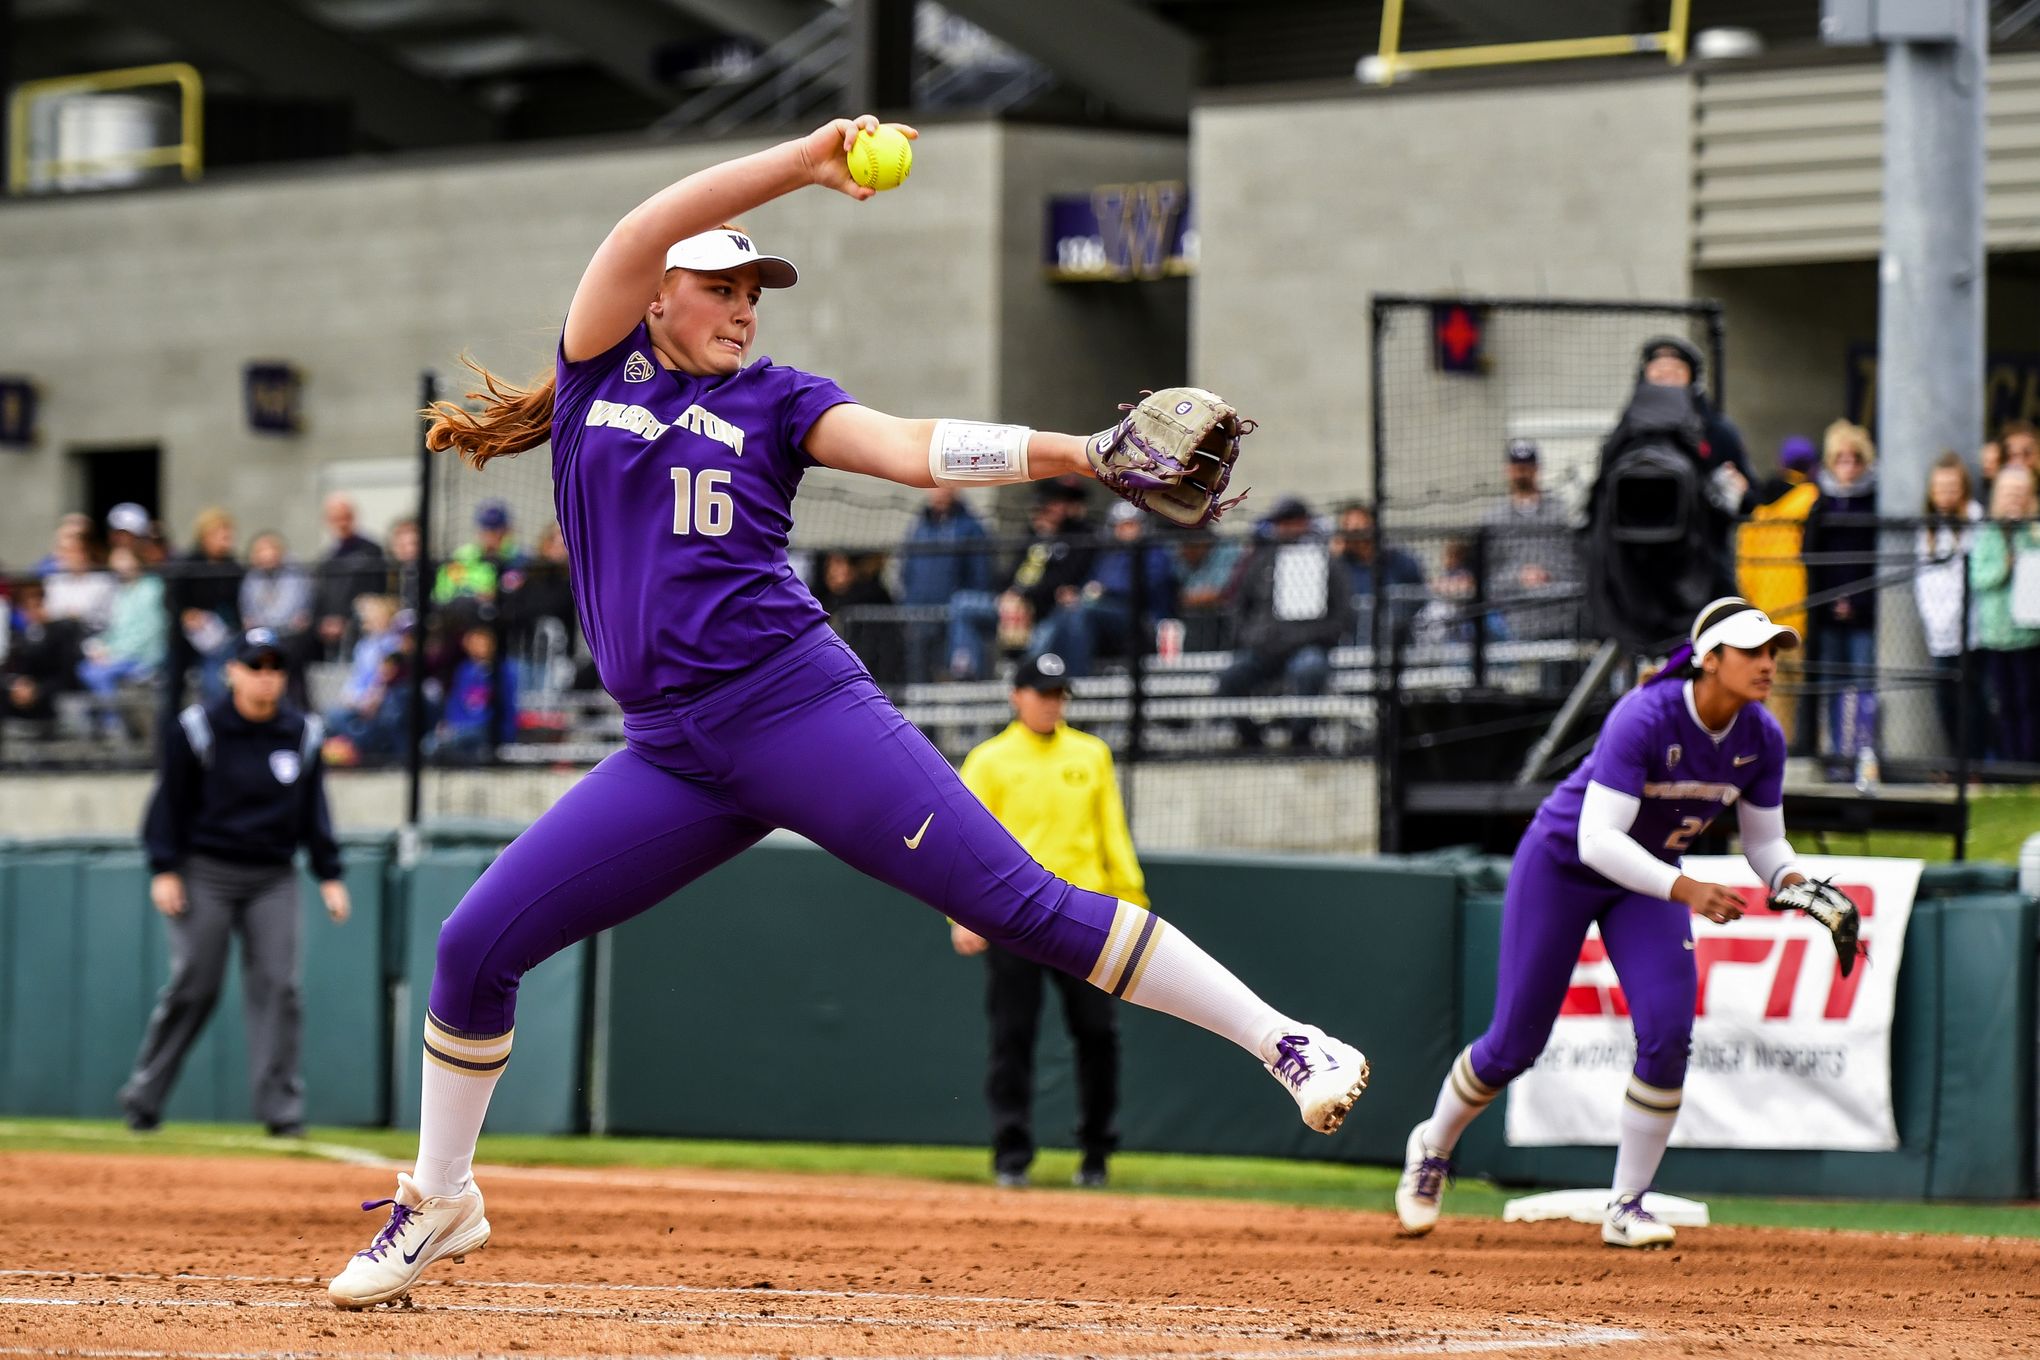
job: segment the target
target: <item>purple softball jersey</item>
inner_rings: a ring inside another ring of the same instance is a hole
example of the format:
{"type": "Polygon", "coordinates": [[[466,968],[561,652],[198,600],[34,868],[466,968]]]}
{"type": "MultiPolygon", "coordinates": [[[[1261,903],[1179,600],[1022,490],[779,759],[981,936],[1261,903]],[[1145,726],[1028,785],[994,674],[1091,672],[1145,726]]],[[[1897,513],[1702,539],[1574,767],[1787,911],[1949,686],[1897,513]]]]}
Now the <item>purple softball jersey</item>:
{"type": "Polygon", "coordinates": [[[576,363],[559,356],[552,437],[557,515],[570,556],[572,581],[582,626],[603,683],[631,720],[697,694],[758,664],[827,617],[786,559],[792,503],[809,460],[800,444],[823,412],[854,399],[833,381],[759,359],[733,375],[699,378],[659,366],[647,328],[643,324],[602,355],[576,363]]]}
{"type": "Polygon", "coordinates": [[[1641,808],[1628,834],[1659,860],[1674,865],[1691,841],[1739,798],[1748,797],[1756,807],[1780,807],[1786,754],[1784,736],[1775,718],[1760,704],[1746,704],[1721,733],[1703,727],[1692,705],[1691,682],[1667,681],[1640,686],[1616,703],[1591,754],[1542,804],[1526,838],[1547,841],[1556,859],[1576,865],[1579,818],[1588,782],[1640,799],[1641,808]]]}

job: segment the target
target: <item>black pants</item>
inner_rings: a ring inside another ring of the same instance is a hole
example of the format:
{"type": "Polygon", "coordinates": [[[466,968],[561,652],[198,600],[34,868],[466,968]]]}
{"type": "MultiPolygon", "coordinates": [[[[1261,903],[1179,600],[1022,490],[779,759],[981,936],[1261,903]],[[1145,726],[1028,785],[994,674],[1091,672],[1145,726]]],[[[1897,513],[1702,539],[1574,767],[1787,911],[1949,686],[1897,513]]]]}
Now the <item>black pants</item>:
{"type": "Polygon", "coordinates": [[[1032,1132],[1033,1074],[1044,977],[1051,978],[1062,995],[1064,1014],[1074,1045],[1080,1118],[1076,1134],[1085,1170],[1102,1170],[1117,1144],[1118,1042],[1115,999],[1085,981],[1030,961],[991,944],[986,953],[987,977],[986,1007],[990,1022],[991,1052],[986,1091],[992,1121],[994,1169],[1000,1173],[1024,1172],[1034,1159],[1035,1145],[1032,1132]]]}

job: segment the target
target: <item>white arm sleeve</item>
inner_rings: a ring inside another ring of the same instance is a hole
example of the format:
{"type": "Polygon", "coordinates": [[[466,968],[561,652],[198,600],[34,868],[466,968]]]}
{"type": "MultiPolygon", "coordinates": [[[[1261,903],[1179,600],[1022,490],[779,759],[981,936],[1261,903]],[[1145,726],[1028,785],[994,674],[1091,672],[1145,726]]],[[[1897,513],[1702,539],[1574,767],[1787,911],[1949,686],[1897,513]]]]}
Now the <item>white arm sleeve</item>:
{"type": "Polygon", "coordinates": [[[1682,871],[1657,859],[1627,833],[1641,809],[1640,799],[1589,781],[1579,818],[1577,847],[1582,862],[1611,881],[1634,892],[1667,900],[1682,871]]]}
{"type": "Polygon", "coordinates": [[[1780,877],[1787,872],[1796,870],[1793,848],[1787,840],[1782,807],[1766,808],[1743,802],[1738,804],[1739,826],[1745,860],[1768,888],[1775,891],[1780,877]]]}

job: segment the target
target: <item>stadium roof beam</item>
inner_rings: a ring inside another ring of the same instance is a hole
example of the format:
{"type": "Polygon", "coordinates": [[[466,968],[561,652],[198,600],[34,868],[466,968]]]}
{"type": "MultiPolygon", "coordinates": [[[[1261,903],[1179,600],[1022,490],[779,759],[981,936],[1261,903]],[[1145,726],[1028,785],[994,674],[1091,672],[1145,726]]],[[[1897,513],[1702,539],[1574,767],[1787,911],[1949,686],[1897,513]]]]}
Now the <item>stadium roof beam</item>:
{"type": "Polygon", "coordinates": [[[1612,35],[1628,32],[1636,19],[1637,5],[1631,0],[1570,0],[1565,6],[1527,5],[1520,0],[1424,0],[1424,8],[1484,43],[1523,41],[1563,37],[1612,35]]]}
{"type": "Polygon", "coordinates": [[[1199,58],[1198,40],[1128,0],[1036,0],[1019,6],[1003,0],[945,0],[945,7],[1050,68],[1060,81],[1127,115],[1167,122],[1186,122],[1199,58]]]}
{"type": "Polygon", "coordinates": [[[414,73],[374,49],[314,21],[295,6],[275,0],[211,0],[199,5],[185,0],[98,0],[99,4],[189,49],[201,61],[210,58],[239,69],[263,89],[347,100],[359,127],[369,136],[390,146],[407,147],[487,141],[496,133],[494,118],[452,89],[414,73]]]}
{"type": "Polygon", "coordinates": [[[663,0],[577,0],[567,5],[555,0],[501,0],[504,12],[526,27],[548,32],[572,44],[609,75],[632,90],[660,102],[669,102],[674,92],[672,85],[660,77],[661,50],[719,37],[719,31],[693,21],[663,0]]]}
{"type": "Polygon", "coordinates": [[[812,21],[830,7],[825,0],[659,0],[663,4],[679,11],[704,24],[737,37],[748,39],[761,47],[769,47],[783,40],[812,21]]]}

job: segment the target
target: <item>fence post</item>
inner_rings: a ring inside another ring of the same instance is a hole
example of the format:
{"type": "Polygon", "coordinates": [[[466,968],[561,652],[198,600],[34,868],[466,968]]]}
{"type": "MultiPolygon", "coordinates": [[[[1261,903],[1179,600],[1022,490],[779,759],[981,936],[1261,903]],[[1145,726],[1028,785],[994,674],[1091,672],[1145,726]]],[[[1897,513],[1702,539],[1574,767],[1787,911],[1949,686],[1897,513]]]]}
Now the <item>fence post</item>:
{"type": "MultiPolygon", "coordinates": [[[[1125,763],[1129,772],[1122,795],[1130,820],[1133,814],[1133,773],[1143,758],[1146,715],[1145,677],[1148,642],[1146,627],[1150,592],[1147,571],[1147,559],[1150,546],[1150,526],[1143,520],[1141,533],[1128,549],[1132,554],[1130,586],[1130,620],[1126,635],[1127,667],[1130,689],[1125,763]]],[[[1080,617],[1078,625],[1089,627],[1080,617]]]]}
{"type": "MultiPolygon", "coordinates": [[[[413,647],[407,711],[406,779],[407,783],[406,823],[413,828],[418,824],[422,805],[423,741],[425,734],[424,666],[432,603],[435,569],[433,553],[433,454],[425,440],[430,422],[421,418],[418,441],[419,462],[418,503],[419,547],[413,588],[416,598],[408,602],[413,612],[413,647]]],[[[421,372],[419,409],[428,409],[437,399],[437,373],[429,369],[421,372]]]]}
{"type": "Polygon", "coordinates": [[[1961,552],[1962,582],[1959,646],[1957,664],[1955,780],[1958,815],[1953,854],[1955,861],[1965,861],[1969,810],[1970,753],[1973,736],[1971,702],[1974,659],[1970,641],[1969,624],[1972,599],[1967,549],[1961,552]]]}

